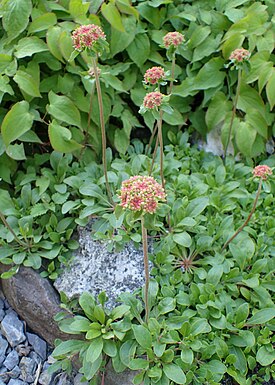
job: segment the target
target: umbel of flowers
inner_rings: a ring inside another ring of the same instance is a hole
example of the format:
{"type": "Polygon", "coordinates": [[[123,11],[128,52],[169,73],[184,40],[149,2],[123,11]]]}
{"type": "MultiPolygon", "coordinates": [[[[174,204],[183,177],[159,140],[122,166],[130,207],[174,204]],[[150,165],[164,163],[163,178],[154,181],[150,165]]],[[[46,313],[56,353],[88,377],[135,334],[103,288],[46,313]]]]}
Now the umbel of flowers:
{"type": "Polygon", "coordinates": [[[141,226],[142,230],[143,255],[144,259],[145,283],[144,299],[145,305],[145,316],[146,322],[148,322],[149,316],[149,304],[148,300],[149,282],[149,265],[148,254],[147,231],[144,221],[144,214],[154,214],[159,206],[159,203],[165,201],[166,195],[164,190],[162,187],[153,177],[137,175],[125,180],[122,184],[119,197],[121,202],[120,204],[124,209],[128,209],[135,212],[140,213],[141,226]]]}
{"type": "MultiPolygon", "coordinates": [[[[106,40],[106,36],[101,27],[94,24],[90,24],[86,25],[83,25],[75,29],[72,33],[72,39],[74,50],[72,54],[71,60],[75,58],[80,52],[85,51],[90,54],[92,61],[92,68],[88,69],[88,74],[94,77],[95,79],[99,108],[101,132],[102,150],[102,161],[107,193],[110,203],[113,203],[112,195],[108,179],[106,152],[106,137],[102,96],[101,87],[99,77],[99,70],[97,66],[98,57],[105,51],[108,51],[109,47],[106,40]]],[[[90,121],[91,117],[89,112],[87,133],[89,130],[90,121]]],[[[91,93],[90,104],[90,110],[91,112],[92,95],[91,93]]]]}
{"type": "Polygon", "coordinates": [[[147,84],[153,85],[157,85],[164,81],[166,76],[165,72],[163,68],[158,66],[153,66],[155,67],[150,68],[145,72],[144,77],[144,83],[147,84]]]}
{"type": "Polygon", "coordinates": [[[227,247],[232,240],[241,232],[248,223],[256,209],[257,203],[261,192],[262,184],[263,181],[267,180],[268,177],[272,175],[272,170],[269,166],[265,165],[259,165],[254,168],[252,173],[254,178],[260,178],[258,188],[255,199],[253,205],[253,206],[246,220],[245,221],[236,231],[224,245],[222,249],[223,250],[227,247]]]}

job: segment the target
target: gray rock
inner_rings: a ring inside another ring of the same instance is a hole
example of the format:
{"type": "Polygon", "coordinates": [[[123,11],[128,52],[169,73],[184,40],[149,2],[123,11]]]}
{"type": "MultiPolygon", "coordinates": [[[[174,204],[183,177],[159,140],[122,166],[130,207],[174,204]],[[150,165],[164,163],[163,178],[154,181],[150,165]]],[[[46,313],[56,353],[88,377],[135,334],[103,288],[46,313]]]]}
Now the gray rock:
{"type": "Polygon", "coordinates": [[[10,378],[7,372],[7,369],[5,367],[1,367],[0,370],[0,377],[3,382],[6,383],[8,382],[10,378]]]}
{"type": "Polygon", "coordinates": [[[2,309],[0,309],[0,321],[2,321],[5,315],[5,311],[2,309]]]}
{"type": "Polygon", "coordinates": [[[18,351],[12,350],[7,356],[4,362],[3,363],[6,368],[10,370],[11,370],[18,364],[19,360],[19,356],[17,352],[18,351]]]}
{"type": "MultiPolygon", "coordinates": [[[[53,317],[61,310],[59,306],[60,303],[58,294],[47,279],[41,277],[37,272],[30,268],[21,267],[18,273],[9,279],[2,280],[2,289],[5,296],[9,301],[14,310],[24,319],[30,329],[41,337],[52,346],[54,345],[54,339],[59,338],[65,340],[73,337],[60,331],[57,324],[54,320],[53,317]]],[[[5,271],[6,267],[5,265],[0,265],[0,272],[5,271]]]]}
{"type": "Polygon", "coordinates": [[[42,385],[50,385],[51,382],[54,375],[55,374],[50,374],[48,371],[49,365],[50,367],[49,363],[45,362],[43,366],[42,372],[41,373],[39,377],[38,383],[42,385]]]}
{"type": "Polygon", "coordinates": [[[1,310],[4,309],[4,299],[0,297],[0,308],[1,310]]]}
{"type": "Polygon", "coordinates": [[[101,291],[105,291],[109,299],[107,306],[111,308],[116,306],[116,299],[121,293],[128,292],[132,292],[144,284],[143,252],[135,248],[133,244],[129,243],[121,252],[108,252],[108,242],[104,243],[92,240],[89,227],[78,229],[80,246],[75,254],[75,258],[69,266],[63,268],[61,274],[53,284],[59,292],[63,291],[69,298],[79,296],[82,292],[87,291],[95,295],[99,294],[101,291]]]}
{"type": "Polygon", "coordinates": [[[86,381],[82,382],[84,381],[81,381],[81,380],[83,376],[81,373],[78,373],[74,378],[74,385],[88,385],[88,382],[86,381]]]}
{"type": "Polygon", "coordinates": [[[29,383],[34,381],[35,379],[35,373],[37,368],[37,364],[36,361],[29,357],[22,357],[22,358],[19,364],[19,367],[21,371],[21,376],[20,376],[24,381],[29,383]]]}
{"type": "Polygon", "coordinates": [[[18,366],[16,366],[12,369],[13,370],[9,372],[9,376],[10,378],[14,378],[14,379],[20,376],[20,370],[18,366]]]}
{"type": "Polygon", "coordinates": [[[17,315],[14,311],[10,311],[4,318],[2,321],[1,325],[1,329],[3,334],[7,339],[9,343],[12,347],[16,346],[25,340],[26,338],[24,334],[24,326],[23,322],[19,320],[17,315]]]}
{"type": "Polygon", "coordinates": [[[29,385],[25,382],[17,379],[10,379],[10,382],[9,380],[8,385],[29,385]]]}
{"type": "Polygon", "coordinates": [[[4,381],[2,381],[1,377],[0,379],[0,385],[5,385],[4,381]]]}
{"type": "Polygon", "coordinates": [[[36,353],[45,361],[47,356],[47,345],[45,341],[38,336],[34,334],[30,333],[27,332],[27,338],[30,344],[33,348],[36,353]]]}
{"type": "Polygon", "coordinates": [[[109,362],[107,366],[107,368],[105,378],[104,385],[132,385],[133,383],[132,381],[135,376],[138,372],[139,371],[135,371],[128,369],[127,369],[120,373],[116,373],[112,367],[109,362]]]}
{"type": "Polygon", "coordinates": [[[8,347],[8,343],[1,335],[0,333],[0,365],[4,362],[5,358],[6,351],[8,347]]]}
{"type": "Polygon", "coordinates": [[[73,385],[73,380],[68,374],[64,372],[64,373],[57,374],[54,379],[53,383],[55,384],[53,385],[73,385]]]}

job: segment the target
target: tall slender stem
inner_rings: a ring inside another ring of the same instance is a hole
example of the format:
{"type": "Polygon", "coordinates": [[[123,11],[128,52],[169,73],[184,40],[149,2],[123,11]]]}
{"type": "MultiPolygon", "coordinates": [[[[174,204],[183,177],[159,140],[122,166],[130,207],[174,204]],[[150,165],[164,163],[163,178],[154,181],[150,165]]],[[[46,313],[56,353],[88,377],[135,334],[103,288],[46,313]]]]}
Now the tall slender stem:
{"type": "Polygon", "coordinates": [[[160,173],[162,184],[162,186],[165,190],[165,184],[163,168],[164,160],[163,142],[162,129],[162,117],[163,113],[164,112],[160,111],[158,121],[157,120],[158,126],[158,138],[160,149],[160,173]]]}
{"type": "Polygon", "coordinates": [[[226,242],[222,248],[222,251],[226,248],[231,241],[239,234],[248,223],[252,216],[255,211],[260,194],[262,186],[262,179],[261,177],[259,184],[257,192],[252,209],[246,220],[243,224],[243,225],[238,228],[238,229],[230,239],[226,242]]]}
{"type": "Polygon", "coordinates": [[[241,80],[242,71],[240,68],[238,71],[238,76],[236,93],[232,111],[230,123],[229,127],[229,131],[227,141],[225,146],[224,155],[224,164],[226,161],[227,152],[231,137],[233,124],[236,113],[237,104],[240,92],[241,80]]]}
{"type": "Polygon", "coordinates": [[[21,241],[17,236],[14,231],[9,224],[6,219],[2,212],[0,212],[0,218],[2,221],[4,225],[12,234],[13,235],[15,240],[20,246],[25,247],[29,247],[29,244],[21,241]]]}
{"type": "Polygon", "coordinates": [[[102,158],[106,187],[108,197],[111,204],[114,205],[113,198],[112,200],[112,195],[108,179],[107,167],[106,150],[106,137],[105,126],[104,117],[103,106],[102,95],[99,77],[97,66],[97,62],[95,58],[92,58],[93,68],[95,77],[96,85],[98,100],[99,107],[100,121],[101,128],[102,146],[102,158]]]}
{"type": "Polygon", "coordinates": [[[171,80],[169,89],[169,93],[171,94],[173,89],[173,83],[175,79],[175,51],[172,58],[171,69],[171,80]]]}
{"type": "Polygon", "coordinates": [[[151,146],[156,133],[158,128],[157,121],[155,125],[152,133],[149,140],[148,146],[145,153],[147,156],[149,153],[149,151],[151,146]]]}
{"type": "Polygon", "coordinates": [[[158,137],[157,135],[154,149],[152,156],[152,160],[150,168],[149,175],[151,175],[153,170],[153,168],[155,161],[158,147],[159,141],[158,137]]]}
{"type": "Polygon", "coordinates": [[[149,317],[149,303],[148,299],[149,287],[149,270],[148,249],[147,234],[147,230],[145,227],[144,220],[144,216],[142,216],[141,219],[142,236],[143,250],[144,263],[145,281],[145,290],[144,294],[145,310],[145,319],[146,323],[148,323],[149,317]]]}

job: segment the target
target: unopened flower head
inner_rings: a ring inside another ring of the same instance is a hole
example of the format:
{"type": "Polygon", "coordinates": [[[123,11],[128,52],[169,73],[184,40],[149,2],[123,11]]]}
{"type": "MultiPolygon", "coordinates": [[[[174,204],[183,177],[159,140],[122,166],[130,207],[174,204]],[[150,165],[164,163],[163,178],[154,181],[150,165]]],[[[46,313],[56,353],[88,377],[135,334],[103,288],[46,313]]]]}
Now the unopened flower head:
{"type": "Polygon", "coordinates": [[[153,109],[157,107],[160,107],[163,101],[163,99],[164,95],[161,93],[157,91],[153,92],[151,92],[145,95],[147,96],[144,97],[143,104],[144,108],[149,109],[153,109]]]}
{"type": "Polygon", "coordinates": [[[266,180],[269,175],[272,175],[272,170],[269,166],[265,165],[257,165],[253,170],[253,175],[254,177],[258,177],[264,180],[266,180]]]}
{"type": "Polygon", "coordinates": [[[166,195],[162,187],[153,177],[145,176],[133,176],[127,180],[122,183],[120,194],[121,206],[126,209],[129,209],[133,211],[140,211],[145,214],[146,213],[153,214],[157,209],[160,201],[165,201],[166,195]]]}
{"type": "Polygon", "coordinates": [[[163,43],[165,47],[167,49],[171,47],[177,48],[180,45],[185,41],[184,35],[178,32],[168,32],[163,38],[163,43]]]}
{"type": "Polygon", "coordinates": [[[237,63],[241,63],[249,60],[251,53],[247,50],[243,48],[239,48],[241,49],[235,49],[231,54],[229,58],[232,61],[237,63]]]}
{"type": "Polygon", "coordinates": [[[75,30],[73,31],[72,36],[74,49],[80,52],[86,49],[92,49],[94,48],[96,43],[101,40],[106,40],[106,37],[103,31],[99,26],[93,24],[89,24],[87,25],[83,25],[79,27],[75,30]]]}
{"type": "MultiPolygon", "coordinates": [[[[88,71],[88,75],[91,77],[95,77],[95,74],[94,69],[92,66],[88,71]]],[[[99,76],[101,72],[101,69],[97,67],[97,72],[99,76]]]]}
{"type": "Polygon", "coordinates": [[[149,69],[145,72],[144,78],[144,82],[147,83],[154,85],[164,80],[165,74],[164,69],[161,67],[156,66],[149,69]]]}

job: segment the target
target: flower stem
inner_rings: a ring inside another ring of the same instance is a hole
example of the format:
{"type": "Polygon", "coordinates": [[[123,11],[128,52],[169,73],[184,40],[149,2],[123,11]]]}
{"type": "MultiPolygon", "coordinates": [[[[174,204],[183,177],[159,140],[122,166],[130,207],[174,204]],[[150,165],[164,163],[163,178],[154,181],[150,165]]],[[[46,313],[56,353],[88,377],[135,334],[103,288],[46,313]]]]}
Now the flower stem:
{"type": "Polygon", "coordinates": [[[144,294],[145,308],[145,319],[146,323],[148,323],[149,317],[149,303],[148,299],[149,287],[149,268],[148,251],[147,234],[147,230],[145,227],[144,220],[144,216],[142,216],[141,219],[142,236],[143,250],[144,263],[145,281],[145,290],[144,294]]]}
{"type": "Polygon", "coordinates": [[[170,83],[169,92],[171,95],[173,88],[173,83],[175,79],[175,52],[174,53],[172,58],[171,69],[171,79],[170,83]]]}
{"type": "Polygon", "coordinates": [[[238,228],[238,229],[230,239],[226,242],[222,248],[222,252],[229,244],[243,229],[248,223],[252,216],[255,211],[260,194],[262,186],[262,179],[261,177],[258,188],[254,202],[253,206],[250,213],[247,218],[243,225],[238,228]]]}
{"type": "Polygon", "coordinates": [[[103,106],[102,95],[99,77],[97,66],[96,58],[92,58],[93,68],[95,77],[96,85],[98,100],[99,107],[100,121],[101,128],[102,146],[102,160],[103,166],[106,185],[106,187],[108,198],[111,204],[114,205],[113,198],[112,200],[112,195],[108,179],[107,169],[106,150],[106,136],[104,119],[103,106]]]}
{"type": "Polygon", "coordinates": [[[238,71],[238,76],[236,93],[232,111],[232,113],[229,127],[229,131],[227,140],[224,151],[224,164],[226,161],[227,152],[231,137],[233,124],[236,113],[237,104],[240,92],[241,80],[242,71],[240,68],[238,71]]]}
{"type": "Polygon", "coordinates": [[[2,221],[5,227],[11,232],[14,237],[15,240],[20,246],[25,247],[29,247],[29,244],[21,241],[17,236],[7,221],[5,217],[1,211],[0,213],[0,218],[2,221]]]}
{"type": "Polygon", "coordinates": [[[144,154],[148,155],[150,150],[150,148],[152,144],[154,138],[156,134],[158,127],[157,123],[156,123],[153,129],[153,131],[150,137],[149,141],[146,151],[146,153],[144,154]]]}
{"type": "Polygon", "coordinates": [[[157,123],[158,123],[158,138],[160,149],[160,173],[162,184],[163,189],[165,189],[165,184],[163,168],[164,158],[163,145],[162,126],[162,117],[163,113],[161,110],[159,116],[157,123]]]}

